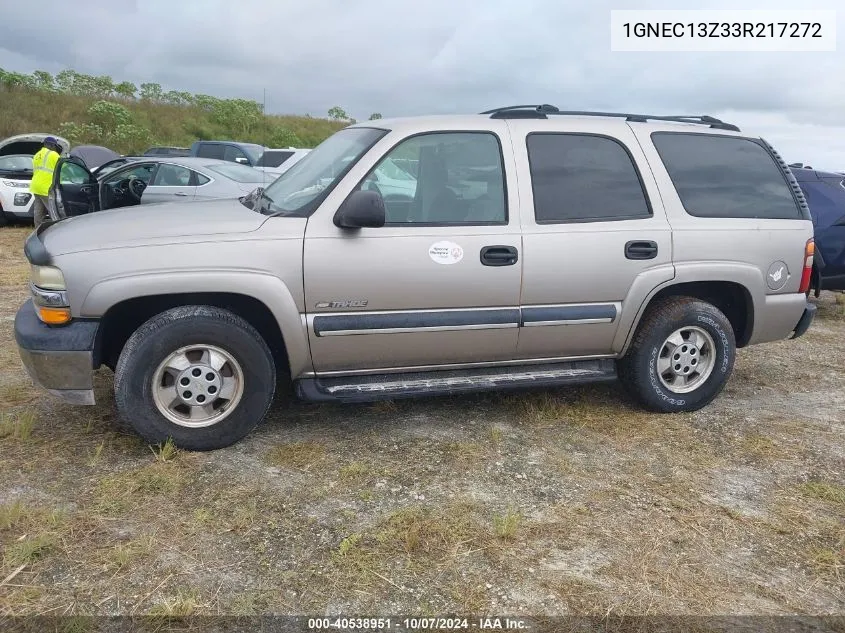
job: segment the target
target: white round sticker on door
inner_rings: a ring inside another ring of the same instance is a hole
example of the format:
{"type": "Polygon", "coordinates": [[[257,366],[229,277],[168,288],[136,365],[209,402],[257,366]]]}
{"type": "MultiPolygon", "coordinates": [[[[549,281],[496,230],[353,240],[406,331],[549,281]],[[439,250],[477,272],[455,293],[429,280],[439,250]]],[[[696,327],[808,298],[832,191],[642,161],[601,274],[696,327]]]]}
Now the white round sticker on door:
{"type": "Polygon", "coordinates": [[[457,263],[462,260],[464,252],[462,247],[455,243],[448,241],[441,241],[431,245],[428,252],[431,259],[436,263],[448,265],[457,263]]]}

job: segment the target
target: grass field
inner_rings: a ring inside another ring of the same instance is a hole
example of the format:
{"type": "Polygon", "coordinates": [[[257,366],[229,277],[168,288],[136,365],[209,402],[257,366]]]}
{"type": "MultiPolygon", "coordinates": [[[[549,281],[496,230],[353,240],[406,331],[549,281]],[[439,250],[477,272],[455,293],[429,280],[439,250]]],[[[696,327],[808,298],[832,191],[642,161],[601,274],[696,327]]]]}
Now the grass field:
{"type": "MultiPolygon", "coordinates": [[[[70,139],[74,144],[103,143],[120,153],[128,154],[141,152],[151,145],[168,145],[188,147],[194,140],[226,139],[253,142],[274,147],[280,129],[292,133],[301,147],[313,147],[348,123],[314,117],[287,115],[268,115],[251,131],[245,134],[237,132],[237,120],[225,123],[217,122],[211,114],[197,107],[179,106],[139,101],[120,101],[113,99],[127,109],[133,124],[150,131],[151,136],[142,139],[85,137],[78,140],[70,139]]],[[[97,99],[69,94],[30,90],[12,90],[0,88],[0,139],[19,134],[31,132],[59,133],[61,124],[67,122],[82,124],[92,122],[88,110],[97,99]]]]}
{"type": "Polygon", "coordinates": [[[635,407],[617,385],[340,407],[277,400],[266,424],[234,448],[207,454],[187,454],[168,446],[150,447],[116,425],[110,371],[96,375],[97,406],[74,408],[32,388],[18,360],[12,332],[14,312],[25,297],[26,267],[21,250],[26,228],[0,229],[0,615],[41,614],[442,614],[451,612],[525,615],[762,614],[841,614],[845,608],[845,307],[842,296],[822,295],[818,320],[803,339],[741,350],[734,374],[721,398],[699,413],[670,416],[646,414],[635,407]]]}

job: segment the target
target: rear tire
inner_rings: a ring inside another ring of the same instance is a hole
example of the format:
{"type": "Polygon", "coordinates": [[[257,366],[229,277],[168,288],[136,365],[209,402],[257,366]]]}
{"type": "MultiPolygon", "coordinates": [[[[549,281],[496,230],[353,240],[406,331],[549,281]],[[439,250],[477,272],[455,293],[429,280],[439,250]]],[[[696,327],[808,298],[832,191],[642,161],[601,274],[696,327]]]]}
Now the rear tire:
{"type": "Polygon", "coordinates": [[[272,354],[260,334],[242,318],[226,310],[208,306],[184,306],[168,310],[148,320],[133,333],[122,350],[115,371],[115,399],[120,416],[149,443],[159,443],[170,439],[182,449],[202,451],[219,449],[233,444],[247,435],[263,420],[275,394],[276,374],[272,354]]]}
{"type": "Polygon", "coordinates": [[[635,398],[649,410],[668,413],[698,410],[712,401],[722,390],[732,371],[736,354],[735,336],[730,322],[720,310],[711,304],[691,297],[674,297],[663,300],[649,308],[639,325],[629,349],[618,365],[620,379],[635,398]]]}

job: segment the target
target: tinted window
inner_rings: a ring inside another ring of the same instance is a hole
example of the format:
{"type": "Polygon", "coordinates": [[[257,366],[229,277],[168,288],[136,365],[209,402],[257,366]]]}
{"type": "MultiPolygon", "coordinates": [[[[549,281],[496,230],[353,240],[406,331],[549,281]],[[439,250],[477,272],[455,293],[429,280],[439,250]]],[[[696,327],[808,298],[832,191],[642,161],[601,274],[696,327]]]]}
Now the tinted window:
{"type": "Polygon", "coordinates": [[[649,217],[651,213],[638,173],[626,148],[614,139],[592,135],[557,133],[532,133],[526,137],[532,183],[536,222],[541,223],[554,223],[588,221],[605,221],[649,217]]]}
{"type": "Polygon", "coordinates": [[[292,151],[265,151],[256,164],[256,166],[265,167],[278,167],[294,154],[292,151]]]}
{"type": "Polygon", "coordinates": [[[203,166],[209,170],[215,172],[235,181],[245,183],[263,183],[265,179],[264,173],[252,167],[244,165],[234,164],[229,165],[225,164],[213,164],[203,166]]]}
{"type": "Polygon", "coordinates": [[[201,144],[198,149],[197,156],[207,158],[223,159],[224,153],[224,146],[216,144],[201,144]]]}
{"type": "Polygon", "coordinates": [[[223,159],[228,161],[235,162],[247,163],[248,161],[247,155],[241,150],[239,148],[232,146],[225,146],[224,152],[223,159]]]}
{"type": "Polygon", "coordinates": [[[169,164],[160,164],[151,183],[152,186],[179,186],[184,187],[190,184],[191,171],[187,168],[181,166],[169,164]]]}
{"type": "Polygon", "coordinates": [[[753,140],[735,137],[684,133],[652,133],[652,139],[687,212],[693,216],[706,217],[761,218],[801,218],[800,211],[790,188],[775,161],[766,149],[753,140]]]}
{"type": "Polygon", "coordinates": [[[459,224],[507,223],[504,178],[500,147],[497,137],[489,133],[435,133],[416,136],[405,140],[388,153],[365,178],[359,187],[380,191],[385,201],[387,223],[459,224]],[[418,176],[414,175],[399,167],[400,162],[404,164],[410,161],[418,162],[418,176]]]}
{"type": "Polygon", "coordinates": [[[207,184],[211,180],[209,178],[204,175],[197,172],[193,172],[195,176],[196,180],[198,186],[201,185],[207,184]]]}

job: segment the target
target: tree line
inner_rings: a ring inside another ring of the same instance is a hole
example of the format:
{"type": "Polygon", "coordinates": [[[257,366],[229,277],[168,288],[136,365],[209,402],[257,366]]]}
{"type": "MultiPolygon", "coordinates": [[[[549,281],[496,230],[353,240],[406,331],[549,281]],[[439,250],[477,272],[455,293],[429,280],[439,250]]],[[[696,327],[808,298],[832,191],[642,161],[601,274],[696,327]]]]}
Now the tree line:
{"type": "MultiPolygon", "coordinates": [[[[94,143],[117,147],[129,147],[136,151],[144,145],[167,140],[157,138],[154,130],[149,129],[149,123],[134,116],[137,107],[161,105],[192,109],[196,114],[193,122],[185,121],[186,132],[198,138],[221,134],[255,142],[259,138],[276,147],[299,146],[304,144],[295,131],[273,121],[274,117],[266,117],[263,104],[254,100],[238,98],[224,98],[175,90],[165,90],[160,84],[148,82],[137,85],[128,81],[118,81],[107,75],[94,76],[67,69],[54,75],[42,70],[27,74],[0,69],[0,89],[19,91],[33,91],[85,98],[92,101],[83,120],[57,122],[56,131],[75,143],[94,143]]],[[[338,124],[355,122],[342,107],[334,106],[327,111],[327,119],[338,124]]],[[[381,118],[381,113],[372,113],[370,120],[381,118]]]]}

